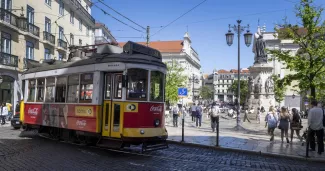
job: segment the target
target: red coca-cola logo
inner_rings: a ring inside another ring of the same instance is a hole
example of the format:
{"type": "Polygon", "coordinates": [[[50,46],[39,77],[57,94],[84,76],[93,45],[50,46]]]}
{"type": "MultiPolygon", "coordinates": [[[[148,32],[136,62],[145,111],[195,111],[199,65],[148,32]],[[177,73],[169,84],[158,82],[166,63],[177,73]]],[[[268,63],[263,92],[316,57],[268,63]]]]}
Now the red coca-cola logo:
{"type": "Polygon", "coordinates": [[[32,115],[37,116],[38,114],[38,110],[40,109],[36,108],[29,108],[27,113],[30,115],[32,115]]]}
{"type": "Polygon", "coordinates": [[[85,120],[77,120],[76,123],[77,126],[80,127],[85,127],[87,125],[87,121],[85,120]]]}
{"type": "Polygon", "coordinates": [[[162,112],[163,110],[162,106],[154,106],[154,105],[150,107],[150,112],[162,112]]]}

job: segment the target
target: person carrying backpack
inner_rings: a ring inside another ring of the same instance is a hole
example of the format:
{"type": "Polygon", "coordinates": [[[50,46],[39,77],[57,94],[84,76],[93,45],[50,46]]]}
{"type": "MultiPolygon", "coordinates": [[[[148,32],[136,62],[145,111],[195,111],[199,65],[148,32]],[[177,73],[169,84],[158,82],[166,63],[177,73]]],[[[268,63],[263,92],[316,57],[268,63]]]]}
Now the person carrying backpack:
{"type": "Polygon", "coordinates": [[[277,126],[278,121],[278,117],[276,112],[273,106],[270,106],[269,111],[266,116],[265,119],[265,123],[266,121],[265,127],[268,126],[268,132],[270,136],[271,136],[270,141],[274,141],[274,131],[277,126]]]}
{"type": "Polygon", "coordinates": [[[202,119],[203,108],[202,105],[198,105],[196,108],[196,115],[197,113],[196,118],[196,127],[199,128],[201,127],[201,123],[202,119]]]}
{"type": "Polygon", "coordinates": [[[212,132],[214,132],[219,121],[219,115],[220,111],[218,106],[217,106],[215,102],[213,102],[213,103],[209,112],[209,113],[211,117],[211,124],[212,132]]]}
{"type": "Polygon", "coordinates": [[[292,108],[292,119],[290,124],[291,134],[291,142],[292,144],[293,136],[294,132],[296,132],[296,134],[299,140],[302,141],[302,139],[300,135],[300,131],[302,127],[302,125],[301,118],[297,109],[296,108],[292,108]]]}

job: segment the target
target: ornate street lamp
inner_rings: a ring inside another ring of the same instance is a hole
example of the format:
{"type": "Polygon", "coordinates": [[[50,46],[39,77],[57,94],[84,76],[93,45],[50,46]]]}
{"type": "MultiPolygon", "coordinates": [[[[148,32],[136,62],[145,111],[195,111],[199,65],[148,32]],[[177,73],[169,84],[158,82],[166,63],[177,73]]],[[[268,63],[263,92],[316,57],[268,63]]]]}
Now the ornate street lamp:
{"type": "Polygon", "coordinates": [[[240,36],[247,28],[247,32],[244,35],[245,43],[248,48],[251,45],[252,41],[252,33],[250,33],[249,29],[249,25],[245,26],[241,26],[241,20],[237,20],[237,25],[231,26],[229,23],[229,28],[228,33],[225,34],[226,36],[227,43],[230,47],[233,43],[234,35],[231,31],[232,28],[237,34],[238,38],[238,89],[237,87],[238,95],[237,99],[238,104],[237,111],[237,127],[239,126],[240,122],[240,116],[239,118],[240,112],[240,36]]]}

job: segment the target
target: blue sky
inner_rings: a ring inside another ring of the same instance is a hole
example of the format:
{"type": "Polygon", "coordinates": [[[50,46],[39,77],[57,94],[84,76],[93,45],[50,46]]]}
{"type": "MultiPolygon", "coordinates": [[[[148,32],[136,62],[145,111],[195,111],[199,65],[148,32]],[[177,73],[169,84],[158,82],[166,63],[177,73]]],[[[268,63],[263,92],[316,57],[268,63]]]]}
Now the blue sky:
{"type": "MultiPolygon", "coordinates": [[[[287,16],[290,23],[297,23],[294,11],[295,2],[299,2],[299,0],[209,0],[171,25],[152,37],[150,41],[165,40],[181,40],[186,31],[188,25],[188,30],[192,41],[192,45],[199,54],[202,66],[201,70],[205,73],[210,73],[214,69],[228,69],[237,68],[237,39],[234,40],[234,44],[230,47],[226,44],[225,34],[228,30],[228,24],[235,24],[237,19],[241,19],[243,25],[250,24],[253,33],[257,30],[258,18],[260,21],[260,26],[266,24],[267,31],[273,31],[275,23],[282,23],[285,15],[287,16]]],[[[105,0],[103,1],[116,10],[144,27],[151,26],[151,34],[158,31],[160,26],[166,25],[196,5],[204,0],[105,0]]],[[[138,32],[118,22],[95,7],[92,7],[92,14],[97,21],[105,23],[119,42],[132,41],[145,41],[145,33],[138,32]]],[[[241,68],[252,66],[254,57],[252,51],[252,46],[248,47],[244,44],[243,36],[241,36],[241,68]]],[[[137,28],[139,28],[111,10],[98,3],[96,4],[115,17],[137,28]]],[[[319,5],[325,4],[324,0],[315,0],[315,3],[319,5]]]]}

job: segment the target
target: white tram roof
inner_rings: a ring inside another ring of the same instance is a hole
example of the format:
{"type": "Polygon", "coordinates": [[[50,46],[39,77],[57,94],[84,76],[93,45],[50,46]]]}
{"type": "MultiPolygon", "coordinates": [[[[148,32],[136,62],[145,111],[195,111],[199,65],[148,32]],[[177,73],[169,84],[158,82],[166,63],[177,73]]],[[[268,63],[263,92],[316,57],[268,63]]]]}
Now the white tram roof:
{"type": "Polygon", "coordinates": [[[158,50],[148,47],[130,41],[124,45],[123,50],[116,50],[117,47],[107,44],[101,46],[107,46],[99,48],[103,50],[103,53],[95,53],[90,56],[85,58],[81,58],[77,56],[73,57],[66,62],[57,60],[47,60],[42,63],[37,62],[32,60],[26,60],[27,66],[27,70],[23,73],[25,74],[46,71],[59,69],[73,67],[103,63],[127,63],[151,65],[166,68],[166,65],[162,61],[161,53],[158,50]],[[80,60],[73,60],[78,59],[80,60]]]}

